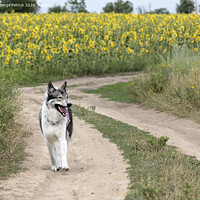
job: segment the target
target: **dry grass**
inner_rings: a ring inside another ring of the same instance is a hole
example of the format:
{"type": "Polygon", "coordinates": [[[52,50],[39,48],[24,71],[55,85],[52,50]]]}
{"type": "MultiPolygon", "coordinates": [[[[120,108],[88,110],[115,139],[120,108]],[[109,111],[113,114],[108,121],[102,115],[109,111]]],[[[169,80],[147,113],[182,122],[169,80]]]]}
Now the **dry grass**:
{"type": "Polygon", "coordinates": [[[200,123],[200,116],[199,112],[200,102],[200,61],[199,57],[184,51],[174,54],[174,57],[169,61],[165,62],[161,65],[158,65],[148,69],[148,72],[145,77],[141,77],[134,80],[133,81],[134,84],[129,84],[129,93],[126,94],[134,97],[133,100],[135,99],[142,104],[147,106],[156,108],[160,110],[169,112],[180,117],[185,117],[194,119],[200,123]]]}

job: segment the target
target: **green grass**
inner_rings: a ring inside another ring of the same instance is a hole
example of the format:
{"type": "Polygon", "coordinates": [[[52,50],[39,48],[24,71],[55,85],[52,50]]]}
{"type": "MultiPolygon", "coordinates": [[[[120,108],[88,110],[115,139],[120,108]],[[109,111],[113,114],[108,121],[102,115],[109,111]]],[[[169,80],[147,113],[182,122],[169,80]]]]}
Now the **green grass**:
{"type": "Polygon", "coordinates": [[[88,93],[96,94],[100,94],[102,98],[108,98],[113,101],[117,101],[121,102],[130,103],[135,102],[136,99],[132,95],[128,95],[128,85],[131,84],[126,82],[123,82],[112,85],[107,85],[102,87],[95,90],[82,90],[83,92],[88,93]]]}
{"type": "Polygon", "coordinates": [[[0,79],[0,179],[7,178],[10,174],[15,173],[21,170],[20,162],[23,160],[25,155],[24,150],[25,148],[24,137],[28,135],[27,133],[24,133],[21,126],[15,123],[15,119],[20,108],[21,104],[17,99],[20,94],[17,84],[11,75],[8,79],[4,78],[0,79]]]}
{"type": "Polygon", "coordinates": [[[57,81],[62,80],[67,78],[71,78],[74,76],[70,75],[66,76],[61,72],[56,72],[58,73],[51,72],[41,73],[33,71],[29,71],[25,72],[16,70],[8,70],[6,71],[1,71],[0,76],[0,78],[4,78],[9,79],[10,76],[13,76],[17,82],[18,82],[20,86],[36,86],[42,83],[46,83],[50,81],[57,81]]]}
{"type": "Polygon", "coordinates": [[[183,49],[179,51],[177,50],[173,52],[173,57],[167,60],[164,60],[162,64],[158,64],[147,68],[145,76],[138,77],[127,83],[121,83],[113,85],[105,86],[94,91],[86,91],[84,92],[92,93],[101,94],[101,97],[108,98],[111,100],[128,103],[139,103],[147,107],[154,108],[159,110],[168,112],[175,115],[179,117],[188,118],[192,119],[200,123],[200,114],[199,110],[200,104],[200,61],[199,57],[187,49],[183,49]]]}
{"type": "Polygon", "coordinates": [[[119,148],[123,153],[123,155],[128,161],[130,166],[127,170],[130,180],[129,190],[125,200],[162,199],[170,200],[175,199],[179,200],[185,199],[189,199],[193,200],[200,199],[200,162],[193,157],[184,155],[179,152],[173,147],[166,145],[167,137],[156,138],[143,131],[141,131],[136,128],[121,122],[85,109],[75,105],[73,105],[73,111],[75,115],[89,123],[94,125],[94,127],[102,133],[105,138],[109,138],[111,142],[116,143],[119,148]]]}
{"type": "Polygon", "coordinates": [[[3,140],[1,137],[0,142],[0,161],[1,159],[0,166],[0,180],[8,178],[11,174],[17,173],[25,169],[21,164],[24,159],[25,159],[26,155],[25,151],[26,145],[25,138],[31,135],[31,133],[26,132],[22,131],[22,129],[21,125],[17,124],[13,124],[13,129],[7,131],[3,133],[8,135],[3,138],[3,140]]]}
{"type": "Polygon", "coordinates": [[[200,114],[199,110],[200,104],[200,60],[199,55],[194,54],[189,50],[185,48],[179,51],[174,51],[173,57],[169,60],[163,62],[163,64],[158,65],[148,68],[146,76],[137,78],[133,80],[134,84],[130,85],[128,88],[129,92],[128,95],[134,96],[138,101],[144,105],[158,109],[162,111],[166,111],[175,115],[179,117],[189,118],[194,120],[200,123],[200,114]]]}
{"type": "MultiPolygon", "coordinates": [[[[45,67],[44,73],[39,72],[35,69],[24,70],[23,67],[16,69],[12,69],[12,66],[8,67],[8,69],[3,69],[0,74],[0,78],[4,77],[9,78],[11,74],[18,81],[20,85],[27,86],[33,86],[50,81],[56,81],[70,78],[88,76],[102,76],[110,74],[123,73],[143,70],[149,63],[146,59],[144,62],[141,58],[136,62],[138,63],[133,63],[129,61],[128,63],[124,62],[118,62],[116,63],[104,61],[99,62],[95,60],[88,59],[87,61],[83,61],[79,60],[78,63],[71,61],[68,57],[68,60],[56,63],[53,61],[49,63],[45,67]]],[[[159,61],[154,61],[157,62],[159,61]]]]}

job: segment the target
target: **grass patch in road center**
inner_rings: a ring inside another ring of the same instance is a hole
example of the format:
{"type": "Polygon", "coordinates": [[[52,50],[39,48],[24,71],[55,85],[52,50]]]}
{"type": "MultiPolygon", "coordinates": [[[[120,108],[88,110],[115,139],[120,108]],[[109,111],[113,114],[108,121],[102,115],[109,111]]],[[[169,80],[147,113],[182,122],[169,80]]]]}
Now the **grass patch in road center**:
{"type": "Polygon", "coordinates": [[[128,94],[128,86],[130,83],[125,82],[121,82],[113,85],[107,85],[102,87],[95,90],[82,90],[83,92],[88,93],[97,94],[101,94],[101,97],[104,98],[109,98],[111,100],[120,102],[129,103],[135,102],[136,100],[134,96],[128,94]]]}
{"type": "Polygon", "coordinates": [[[104,116],[80,107],[76,105],[73,105],[73,111],[75,115],[89,123],[94,125],[94,127],[102,133],[105,138],[109,138],[111,142],[116,143],[119,148],[123,153],[123,155],[128,161],[130,166],[127,170],[130,178],[129,190],[125,200],[141,199],[169,199],[167,200],[176,199],[200,199],[200,162],[190,156],[184,155],[179,152],[173,147],[166,145],[167,137],[156,138],[143,131],[141,131],[134,127],[106,116],[104,116]]]}

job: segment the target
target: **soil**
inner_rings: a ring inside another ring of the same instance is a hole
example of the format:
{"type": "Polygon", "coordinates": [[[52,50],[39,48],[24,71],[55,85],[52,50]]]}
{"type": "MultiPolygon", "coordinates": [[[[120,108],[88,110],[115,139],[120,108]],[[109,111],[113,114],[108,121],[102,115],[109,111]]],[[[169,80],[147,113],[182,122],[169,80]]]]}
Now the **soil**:
{"type": "MultiPolygon", "coordinates": [[[[70,171],[61,171],[55,172],[51,171],[50,160],[47,148],[44,142],[44,139],[39,127],[38,115],[44,99],[44,93],[47,87],[47,83],[40,86],[23,88],[23,92],[21,96],[23,103],[23,107],[19,114],[17,121],[23,125],[25,131],[33,132],[32,136],[28,138],[26,151],[27,155],[26,159],[22,165],[26,170],[10,177],[8,180],[0,181],[0,199],[18,200],[19,199],[69,200],[123,200],[127,194],[129,181],[126,171],[128,164],[115,144],[111,143],[106,139],[102,137],[101,133],[88,124],[76,117],[74,119],[75,129],[68,150],[68,162],[70,167],[70,171]]],[[[163,136],[169,136],[168,144],[176,146],[184,153],[195,156],[200,160],[200,125],[190,120],[180,119],[171,115],[151,109],[146,110],[138,105],[121,103],[111,101],[101,98],[97,95],[82,93],[81,89],[94,89],[109,84],[131,80],[132,77],[138,75],[130,74],[125,75],[120,75],[105,77],[88,77],[72,79],[68,79],[68,92],[72,104],[76,104],[88,108],[95,105],[95,112],[105,115],[137,127],[150,133],[158,137],[163,136]]],[[[55,86],[61,86],[63,81],[55,82],[55,86]]]]}

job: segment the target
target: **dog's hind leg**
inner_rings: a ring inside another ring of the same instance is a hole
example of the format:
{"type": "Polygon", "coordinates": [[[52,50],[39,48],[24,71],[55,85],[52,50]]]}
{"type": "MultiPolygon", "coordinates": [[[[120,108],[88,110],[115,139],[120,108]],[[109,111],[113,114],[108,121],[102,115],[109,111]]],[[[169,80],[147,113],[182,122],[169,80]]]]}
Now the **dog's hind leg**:
{"type": "Polygon", "coordinates": [[[47,139],[46,142],[49,152],[52,166],[51,169],[54,171],[58,171],[59,170],[59,166],[57,166],[56,159],[55,144],[55,142],[49,142],[47,139]]]}
{"type": "Polygon", "coordinates": [[[67,145],[69,145],[71,140],[71,137],[69,137],[68,133],[66,137],[67,139],[66,138],[67,142],[67,145]]]}
{"type": "Polygon", "coordinates": [[[61,155],[62,165],[62,169],[68,171],[69,169],[69,167],[67,163],[67,145],[68,147],[67,142],[65,138],[63,138],[58,141],[60,141],[61,155]]]}

